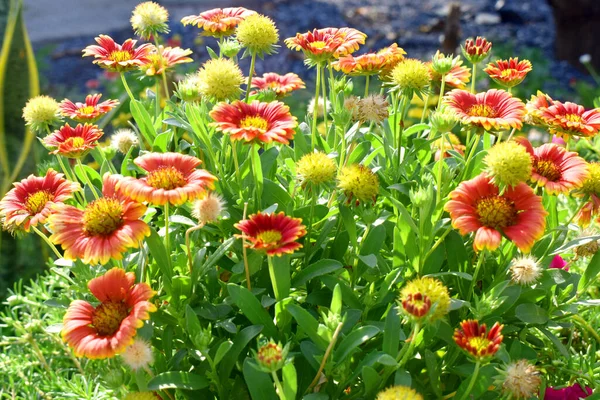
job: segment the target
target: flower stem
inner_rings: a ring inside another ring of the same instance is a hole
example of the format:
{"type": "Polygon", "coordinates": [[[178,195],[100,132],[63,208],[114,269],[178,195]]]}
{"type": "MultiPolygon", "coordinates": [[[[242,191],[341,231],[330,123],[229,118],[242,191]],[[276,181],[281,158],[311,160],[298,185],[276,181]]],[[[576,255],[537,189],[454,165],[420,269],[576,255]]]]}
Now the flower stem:
{"type": "Polygon", "coordinates": [[[124,74],[125,73],[121,72],[120,76],[125,89],[129,96],[131,101],[134,101],[135,99],[130,89],[124,74]]]}
{"type": "Polygon", "coordinates": [[[471,282],[470,289],[467,294],[466,299],[466,301],[470,301],[476,284],[478,275],[482,265],[485,258],[485,250],[484,250],[480,253],[471,282]]]}
{"type": "Polygon", "coordinates": [[[164,240],[165,248],[167,254],[168,266],[170,270],[171,268],[171,260],[170,245],[169,224],[169,208],[170,204],[168,201],[164,206],[164,210],[165,230],[165,236],[164,240]]]}
{"type": "Polygon", "coordinates": [[[477,65],[478,64],[474,63],[472,68],[471,87],[471,93],[475,94],[475,87],[476,77],[477,65]]]}
{"type": "Polygon", "coordinates": [[[191,277],[193,270],[193,260],[191,252],[190,243],[190,235],[191,233],[200,229],[204,226],[204,224],[200,224],[196,226],[191,228],[190,228],[186,231],[185,240],[188,257],[189,271],[191,277]]]}
{"type": "Polygon", "coordinates": [[[332,108],[334,111],[337,103],[337,95],[335,92],[335,80],[333,72],[333,68],[331,62],[328,62],[329,76],[330,91],[329,92],[330,101],[332,106],[332,108]]]}
{"type": "Polygon", "coordinates": [[[289,289],[290,285],[289,282],[290,278],[289,273],[289,268],[276,269],[273,263],[273,256],[267,256],[269,272],[273,289],[277,302],[283,299],[289,295],[289,289]]]}
{"type": "Polygon", "coordinates": [[[429,98],[430,94],[428,92],[424,100],[424,105],[421,116],[420,123],[423,123],[424,121],[425,115],[427,114],[429,98]]]}
{"type": "Polygon", "coordinates": [[[319,90],[321,78],[321,66],[317,65],[316,69],[317,75],[316,74],[315,90],[315,94],[313,108],[313,116],[311,134],[311,142],[313,151],[316,147],[317,124],[319,103],[319,90]]]}
{"type": "MultiPolygon", "coordinates": [[[[243,237],[242,240],[242,249],[244,266],[248,290],[251,290],[250,272],[247,254],[247,249],[245,241],[245,237],[243,237]]],[[[243,214],[243,218],[241,219],[245,220],[247,215],[247,212],[248,204],[246,201],[244,204],[243,214]]]]}
{"type": "Polygon", "coordinates": [[[245,102],[248,103],[249,101],[249,97],[250,91],[252,84],[252,77],[254,73],[256,56],[256,53],[253,53],[251,57],[251,61],[248,79],[247,84],[245,99],[245,102]]]}
{"type": "MultiPolygon", "coordinates": [[[[167,81],[166,76],[166,68],[165,66],[165,70],[161,73],[163,86],[165,94],[165,98],[168,99],[169,97],[169,93],[167,81]]],[[[158,35],[154,35],[154,42],[160,59],[161,67],[163,66],[163,59],[162,52],[160,51],[158,39],[158,35]]],[[[158,101],[158,85],[157,87],[157,104],[161,105],[158,101]]]]}
{"type": "Polygon", "coordinates": [[[257,169],[261,167],[256,165],[260,163],[257,161],[258,147],[254,147],[259,145],[250,144],[251,167],[252,173],[254,181],[255,199],[255,209],[258,210],[260,209],[260,200],[262,195],[261,190],[262,184],[259,184],[258,171],[257,169]]]}
{"type": "Polygon", "coordinates": [[[472,145],[471,146],[469,153],[466,160],[465,159],[465,164],[463,172],[462,172],[460,181],[463,181],[467,173],[469,165],[473,157],[478,144],[479,144],[480,136],[482,136],[476,133],[475,135],[475,139],[472,145]]]}
{"type": "Polygon", "coordinates": [[[475,368],[471,377],[471,379],[468,386],[460,400],[464,400],[468,399],[469,395],[473,388],[477,379],[479,372],[480,367],[482,363],[478,360],[475,365],[475,368]]]}
{"type": "Polygon", "coordinates": [[[309,218],[307,230],[307,233],[305,237],[305,246],[304,244],[305,252],[305,266],[307,266],[310,260],[311,252],[312,248],[310,243],[312,231],[314,214],[314,210],[316,205],[317,198],[316,191],[317,188],[314,185],[310,184],[309,188],[311,192],[311,200],[309,218]]]}
{"type": "Polygon", "coordinates": [[[98,200],[99,196],[94,186],[91,182],[87,173],[85,170],[80,158],[77,158],[77,162],[79,167],[81,171],[82,176],[84,177],[83,179],[85,182],[90,188],[96,200],[98,200]]]}
{"type": "Polygon", "coordinates": [[[334,332],[331,340],[327,348],[315,377],[307,389],[305,393],[308,393],[313,387],[317,385],[320,379],[323,370],[325,366],[329,356],[335,345],[339,336],[341,329],[343,326],[343,322],[339,322],[334,332]]]}
{"type": "Polygon", "coordinates": [[[236,179],[237,182],[240,199],[241,200],[243,199],[242,188],[241,174],[240,170],[239,165],[237,150],[237,142],[232,140],[231,144],[233,155],[234,164],[236,179]]]}
{"type": "Polygon", "coordinates": [[[370,75],[366,75],[365,80],[366,78],[365,87],[364,97],[365,99],[368,95],[369,91],[370,75]]]}
{"type": "Polygon", "coordinates": [[[62,258],[63,257],[60,253],[56,247],[49,239],[45,234],[32,225],[31,227],[34,232],[39,235],[42,239],[52,250],[58,259],[62,258]]]}
{"type": "Polygon", "coordinates": [[[442,174],[445,162],[445,151],[444,147],[446,143],[446,132],[442,132],[442,141],[440,157],[438,161],[437,182],[437,186],[436,205],[441,203],[442,196],[442,174]]]}
{"type": "Polygon", "coordinates": [[[446,74],[443,74],[441,78],[441,87],[437,107],[438,110],[441,106],[442,101],[444,93],[445,87],[446,78],[446,74]]]}
{"type": "Polygon", "coordinates": [[[328,132],[327,125],[327,102],[326,87],[326,83],[325,66],[322,66],[321,75],[322,92],[323,100],[323,112],[325,129],[326,137],[328,132]]]}
{"type": "Polygon", "coordinates": [[[277,373],[276,371],[272,371],[271,374],[272,376],[277,389],[279,399],[285,400],[285,394],[281,383],[277,375],[277,373]]]}

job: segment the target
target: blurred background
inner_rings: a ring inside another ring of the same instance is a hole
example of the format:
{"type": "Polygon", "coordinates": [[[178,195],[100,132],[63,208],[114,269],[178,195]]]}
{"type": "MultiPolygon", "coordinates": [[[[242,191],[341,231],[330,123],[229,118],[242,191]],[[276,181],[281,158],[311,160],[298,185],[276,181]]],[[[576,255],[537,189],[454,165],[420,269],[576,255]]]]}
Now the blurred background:
{"type": "MultiPolygon", "coordinates": [[[[493,58],[517,57],[530,59],[534,70],[513,93],[525,100],[539,89],[557,99],[577,102],[593,108],[593,100],[599,95],[597,77],[592,66],[600,67],[600,48],[595,42],[600,35],[600,0],[334,0],[155,0],[169,10],[171,31],[164,39],[168,45],[193,49],[195,62],[187,65],[172,78],[176,80],[193,71],[208,57],[206,46],[216,46],[215,39],[199,36],[195,27],[183,27],[179,22],[182,17],[217,7],[244,6],[270,16],[279,27],[282,46],[277,54],[257,63],[256,72],[298,73],[311,85],[313,71],[304,67],[302,53],[288,51],[283,44],[283,39],[314,28],[351,26],[368,34],[367,42],[358,53],[377,49],[395,42],[413,58],[428,59],[438,48],[447,53],[459,54],[459,45],[468,37],[484,36],[493,42],[493,58]]],[[[48,94],[59,101],[66,97],[80,102],[90,92],[104,93],[104,98],[117,98],[123,93],[116,76],[105,73],[88,59],[82,59],[81,50],[92,43],[98,34],[109,34],[119,43],[133,36],[129,21],[133,9],[141,0],[0,0],[0,139],[5,140],[8,150],[8,165],[14,165],[22,148],[29,145],[20,111],[28,98],[38,94],[48,94]]],[[[0,300],[17,279],[29,279],[42,270],[49,255],[34,235],[14,237],[2,231],[0,246],[0,300]]],[[[34,142],[14,180],[6,170],[0,170],[2,197],[12,181],[44,169],[45,157],[40,145],[34,142]]],[[[113,130],[126,125],[130,117],[126,105],[104,129],[108,137],[113,130]]],[[[307,89],[291,108],[302,117],[305,111],[299,104],[310,99],[307,89]]],[[[136,84],[139,93],[144,93],[145,81],[141,77],[136,84]]],[[[478,86],[482,91],[488,84],[482,76],[478,86]]],[[[242,70],[247,71],[246,60],[242,60],[242,70]]]]}

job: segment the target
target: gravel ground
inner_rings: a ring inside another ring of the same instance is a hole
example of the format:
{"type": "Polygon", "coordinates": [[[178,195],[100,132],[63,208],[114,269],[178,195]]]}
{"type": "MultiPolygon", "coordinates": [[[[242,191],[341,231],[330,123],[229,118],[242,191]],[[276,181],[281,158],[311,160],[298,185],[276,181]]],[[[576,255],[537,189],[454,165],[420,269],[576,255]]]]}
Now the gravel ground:
{"type": "MultiPolygon", "coordinates": [[[[256,9],[273,18],[279,28],[282,39],[307,30],[329,26],[350,26],[367,33],[368,37],[364,50],[375,49],[396,42],[407,51],[408,56],[426,59],[438,49],[443,35],[444,22],[450,6],[447,0],[323,0],[319,1],[283,0],[256,3],[244,0],[234,3],[256,9]]],[[[516,55],[528,48],[540,49],[550,62],[549,68],[555,80],[547,80],[544,89],[552,92],[552,87],[574,79],[589,79],[576,68],[566,63],[554,60],[552,47],[555,33],[551,10],[544,0],[461,0],[461,43],[464,38],[480,35],[485,36],[496,44],[514,47],[516,55]]],[[[98,76],[99,70],[89,58],[81,59],[81,49],[93,42],[93,37],[101,33],[106,33],[121,41],[133,36],[130,28],[115,29],[116,20],[127,26],[131,10],[120,7],[111,12],[112,21],[107,31],[90,32],[90,26],[86,25],[87,35],[34,41],[34,48],[50,50],[46,58],[47,67],[43,72],[52,84],[79,87],[83,93],[87,81],[98,76]]],[[[164,3],[172,17],[172,34],[180,34],[183,40],[182,47],[191,47],[195,52],[195,60],[201,61],[207,57],[206,50],[195,42],[198,29],[191,27],[183,27],[178,23],[182,16],[198,13],[209,8],[209,4],[178,0],[169,0],[164,3]]],[[[257,63],[257,73],[270,71],[283,72],[293,71],[307,77],[307,72],[302,63],[302,53],[288,51],[281,42],[282,46],[277,54],[257,63]]],[[[205,44],[214,44],[211,38],[205,38],[205,44]]],[[[42,34],[34,38],[46,38],[42,34]]]]}

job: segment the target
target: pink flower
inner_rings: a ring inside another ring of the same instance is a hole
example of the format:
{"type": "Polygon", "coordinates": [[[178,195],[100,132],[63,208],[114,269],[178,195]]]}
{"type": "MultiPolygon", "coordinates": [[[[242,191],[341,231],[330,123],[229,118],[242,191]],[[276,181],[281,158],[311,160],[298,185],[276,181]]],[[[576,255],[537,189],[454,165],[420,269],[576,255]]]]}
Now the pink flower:
{"type": "Polygon", "coordinates": [[[591,388],[586,386],[584,391],[578,383],[574,385],[560,389],[555,389],[551,387],[547,388],[544,396],[544,400],[578,400],[581,398],[586,398],[593,393],[591,388]]]}
{"type": "Polygon", "coordinates": [[[559,255],[556,255],[552,260],[549,266],[549,268],[562,269],[566,271],[569,271],[568,263],[559,255]]]}

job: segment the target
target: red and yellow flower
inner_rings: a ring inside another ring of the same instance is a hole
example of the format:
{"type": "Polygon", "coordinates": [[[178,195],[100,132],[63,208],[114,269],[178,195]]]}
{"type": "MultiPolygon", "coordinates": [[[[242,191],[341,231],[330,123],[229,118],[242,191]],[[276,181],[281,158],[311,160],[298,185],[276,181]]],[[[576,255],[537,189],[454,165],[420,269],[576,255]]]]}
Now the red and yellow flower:
{"type": "Polygon", "coordinates": [[[452,226],[460,231],[462,236],[475,231],[475,237],[473,246],[476,251],[487,249],[493,251],[499,247],[503,235],[514,242],[517,247],[523,252],[529,252],[536,241],[543,235],[546,224],[545,218],[547,213],[543,207],[541,197],[537,196],[531,188],[524,183],[520,183],[513,187],[507,187],[501,195],[498,187],[492,183],[489,177],[483,173],[468,181],[464,181],[449,195],[450,199],[444,207],[445,211],[449,212],[452,220],[452,226]]]}
{"type": "Polygon", "coordinates": [[[460,328],[457,328],[454,333],[454,340],[457,345],[477,359],[482,359],[493,356],[499,349],[503,340],[501,332],[504,326],[496,322],[488,332],[487,327],[485,323],[481,324],[476,320],[465,320],[460,323],[460,328]]]}
{"type": "Polygon", "coordinates": [[[124,195],[120,187],[121,183],[119,176],[106,173],[103,179],[102,197],[88,204],[83,210],[66,204],[58,204],[53,207],[53,212],[48,220],[50,229],[53,233],[49,238],[53,243],[61,245],[65,252],[64,257],[71,260],[80,259],[87,264],[105,264],[112,258],[118,260],[122,259],[124,252],[131,248],[137,248],[144,237],[150,235],[150,229],[146,223],[140,219],[146,211],[146,206],[132,200],[124,195]]]}
{"type": "Polygon", "coordinates": [[[242,140],[248,143],[267,143],[276,142],[287,144],[294,137],[297,124],[297,119],[291,115],[288,106],[281,102],[277,101],[267,103],[255,100],[250,103],[246,103],[242,101],[236,101],[230,104],[224,103],[217,104],[209,114],[214,121],[211,125],[224,133],[229,134],[232,140],[242,140]]]}
{"type": "Polygon", "coordinates": [[[562,137],[576,136],[589,137],[595,136],[600,128],[600,112],[596,109],[586,110],[583,106],[568,102],[562,103],[558,101],[554,101],[549,107],[540,110],[540,116],[547,126],[550,132],[562,137]]]}
{"type": "Polygon", "coordinates": [[[168,203],[172,205],[179,205],[203,197],[208,191],[214,189],[217,178],[204,169],[196,169],[202,163],[197,157],[176,153],[169,152],[165,153],[148,153],[135,159],[134,163],[147,172],[146,176],[136,179],[132,177],[123,178],[122,189],[126,195],[139,202],[146,202],[156,205],[164,205],[168,203]]]}
{"type": "Polygon", "coordinates": [[[132,39],[128,39],[121,45],[116,43],[110,36],[104,35],[100,35],[94,39],[99,45],[90,45],[83,50],[83,56],[94,56],[94,64],[113,72],[123,72],[132,70],[148,62],[148,58],[153,46],[150,44],[143,44],[136,48],[137,41],[132,39]]]}
{"type": "Polygon", "coordinates": [[[485,38],[477,36],[475,40],[471,39],[467,39],[464,46],[461,47],[463,55],[468,59],[471,63],[476,64],[480,62],[487,57],[492,47],[492,43],[487,41],[485,38]]]}
{"type": "Polygon", "coordinates": [[[567,194],[572,190],[581,187],[588,174],[587,163],[575,152],[569,152],[563,147],[553,143],[545,144],[534,149],[529,141],[523,137],[518,137],[515,140],[526,148],[533,161],[533,168],[531,180],[544,188],[549,194],[554,195],[561,193],[567,194]]]}
{"type": "Polygon", "coordinates": [[[74,103],[68,99],[64,99],[60,104],[60,110],[63,115],[79,122],[88,122],[92,123],[111,110],[119,104],[119,100],[107,100],[101,103],[99,101],[103,94],[86,95],[85,103],[79,102],[74,103]]]}
{"type": "Polygon", "coordinates": [[[546,125],[542,117],[542,112],[552,105],[556,102],[549,96],[538,90],[536,95],[532,95],[531,99],[526,103],[526,109],[527,113],[526,118],[526,122],[536,125],[546,125]]]}
{"type": "Polygon", "coordinates": [[[261,77],[252,77],[252,87],[261,90],[272,90],[278,97],[282,97],[296,90],[305,88],[305,84],[297,74],[292,73],[288,73],[284,75],[280,75],[276,73],[270,72],[265,74],[261,77]]]}
{"type": "Polygon", "coordinates": [[[352,53],[358,49],[360,45],[365,43],[366,36],[367,35],[355,29],[354,28],[329,28],[317,29],[304,33],[297,33],[295,37],[285,39],[285,43],[290,49],[303,52],[308,59],[314,63],[318,64],[333,58],[338,58],[352,53]]]}
{"type": "Polygon", "coordinates": [[[575,194],[580,195],[589,196],[589,200],[582,207],[576,217],[577,222],[581,227],[586,227],[590,224],[592,217],[600,214],[600,162],[592,162],[587,164],[587,168],[588,174],[580,187],[575,194]]]}
{"type": "Polygon", "coordinates": [[[243,233],[235,236],[244,239],[251,243],[247,246],[256,250],[265,251],[268,256],[280,256],[286,253],[292,253],[303,246],[295,241],[306,235],[306,230],[300,218],[292,218],[287,216],[282,212],[269,214],[257,212],[259,213],[251,215],[248,219],[241,221],[233,225],[243,233]]]}
{"type": "Polygon", "coordinates": [[[395,65],[403,60],[406,53],[402,48],[399,48],[395,43],[390,46],[383,49],[375,53],[369,53],[358,56],[347,55],[332,63],[333,68],[344,73],[352,76],[369,75],[373,75],[380,74],[391,69],[393,65],[395,65]]]}
{"type": "Polygon", "coordinates": [[[29,232],[31,226],[36,226],[39,224],[44,224],[51,213],[53,205],[64,202],[72,197],[73,192],[80,190],[79,184],[63,179],[64,175],[58,173],[50,168],[43,177],[39,177],[32,175],[18,182],[14,183],[14,188],[9,191],[0,202],[0,214],[4,219],[4,228],[12,231],[16,228],[29,232]]]}
{"type": "MultiPolygon", "coordinates": [[[[445,77],[445,85],[451,88],[464,89],[466,85],[470,80],[471,74],[470,69],[462,65],[462,60],[458,60],[456,64],[450,70],[445,77]]],[[[431,61],[426,63],[426,64],[430,70],[431,80],[439,86],[441,83],[442,75],[437,72],[433,69],[432,63],[431,61]]]]}
{"type": "Polygon", "coordinates": [[[502,90],[492,89],[482,93],[474,94],[464,90],[456,89],[450,92],[445,96],[444,101],[448,108],[456,114],[463,124],[472,126],[481,127],[486,130],[498,130],[511,128],[520,129],[522,126],[522,121],[525,114],[525,107],[521,100],[502,90]]]}
{"type": "Polygon", "coordinates": [[[161,45],[158,48],[154,47],[152,51],[148,56],[148,61],[141,65],[139,69],[149,76],[161,75],[168,69],[178,64],[193,62],[193,58],[187,57],[193,53],[190,49],[183,49],[179,47],[165,47],[161,45]]]}
{"type": "Polygon", "coordinates": [[[242,7],[231,7],[229,8],[216,8],[203,12],[198,15],[187,16],[182,18],[181,22],[184,26],[189,25],[194,25],[204,30],[204,35],[216,37],[221,37],[228,36],[234,33],[236,26],[248,16],[256,14],[256,12],[242,7]]]}
{"type": "Polygon", "coordinates": [[[494,81],[500,85],[507,87],[513,87],[521,83],[529,72],[532,70],[532,66],[529,60],[523,60],[519,61],[518,58],[511,58],[508,60],[499,60],[494,63],[489,63],[484,70],[494,81]]]}
{"type": "Polygon", "coordinates": [[[51,150],[49,154],[58,154],[70,158],[79,158],[84,156],[90,151],[97,146],[97,141],[105,134],[96,125],[88,124],[79,124],[73,128],[67,123],[58,130],[50,134],[43,139],[44,145],[51,150]]]}
{"type": "Polygon", "coordinates": [[[150,313],[156,311],[156,306],[149,301],[155,293],[147,283],[135,283],[135,275],[131,272],[126,273],[123,269],[115,267],[99,277],[90,280],[88,284],[89,291],[101,302],[95,307],[86,301],[76,300],[71,303],[63,319],[63,328],[61,335],[64,341],[73,349],[76,356],[94,359],[103,359],[112,357],[123,352],[134,340],[138,329],[142,327],[144,321],[150,318],[150,313]]]}

